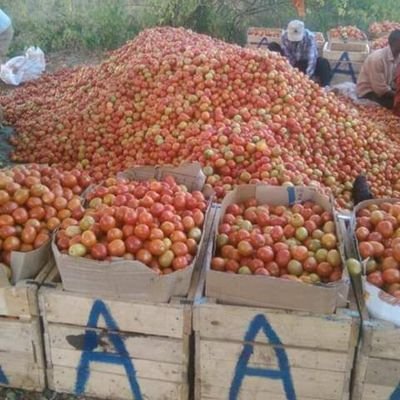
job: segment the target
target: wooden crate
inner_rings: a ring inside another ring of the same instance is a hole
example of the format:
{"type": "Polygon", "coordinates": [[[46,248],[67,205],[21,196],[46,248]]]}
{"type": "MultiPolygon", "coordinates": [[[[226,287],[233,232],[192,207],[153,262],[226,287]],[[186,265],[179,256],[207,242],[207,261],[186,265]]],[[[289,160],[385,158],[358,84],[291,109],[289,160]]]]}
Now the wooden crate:
{"type": "MultiPolygon", "coordinates": [[[[317,315],[309,313],[272,309],[221,304],[211,299],[203,297],[206,269],[203,269],[194,303],[193,326],[195,334],[195,400],[266,400],[284,400],[288,399],[307,400],[348,400],[350,396],[350,383],[355,353],[359,332],[359,317],[357,312],[346,309],[339,309],[335,315],[317,315]]],[[[211,251],[209,251],[204,260],[206,267],[210,265],[211,251]]]]}
{"type": "Polygon", "coordinates": [[[329,60],[339,60],[344,59],[347,61],[359,63],[363,63],[370,53],[370,49],[368,45],[364,48],[364,51],[349,51],[333,50],[330,43],[325,43],[323,51],[323,57],[329,60]]]}
{"type": "Polygon", "coordinates": [[[328,42],[331,50],[336,51],[340,51],[361,52],[365,51],[366,47],[368,47],[368,40],[366,34],[364,40],[351,39],[351,38],[345,40],[339,37],[332,37],[328,31],[327,37],[328,35],[328,42]]]}
{"type": "Polygon", "coordinates": [[[363,321],[362,332],[362,336],[358,350],[352,400],[396,400],[400,398],[400,328],[388,322],[367,318],[363,321]]]}
{"type": "Polygon", "coordinates": [[[283,30],[279,28],[249,28],[247,32],[247,43],[246,47],[250,48],[267,49],[268,45],[273,42],[281,44],[281,37],[283,33],[283,30]]]}
{"type": "MultiPolygon", "coordinates": [[[[99,299],[93,296],[63,290],[59,278],[57,268],[52,271],[39,293],[40,310],[43,319],[48,387],[54,391],[78,394],[113,400],[140,399],[163,400],[188,400],[190,387],[189,381],[190,369],[192,322],[192,304],[202,264],[204,246],[194,270],[191,287],[186,298],[172,298],[169,303],[155,303],[136,301],[127,301],[110,298],[99,299]]],[[[206,222],[205,235],[209,235],[211,224],[206,222]]]]}
{"type": "Polygon", "coordinates": [[[44,352],[39,315],[38,300],[38,289],[53,266],[52,260],[41,271],[35,279],[23,281],[12,287],[0,288],[0,385],[3,386],[23,389],[33,391],[42,391],[45,387],[45,373],[44,352]]]}

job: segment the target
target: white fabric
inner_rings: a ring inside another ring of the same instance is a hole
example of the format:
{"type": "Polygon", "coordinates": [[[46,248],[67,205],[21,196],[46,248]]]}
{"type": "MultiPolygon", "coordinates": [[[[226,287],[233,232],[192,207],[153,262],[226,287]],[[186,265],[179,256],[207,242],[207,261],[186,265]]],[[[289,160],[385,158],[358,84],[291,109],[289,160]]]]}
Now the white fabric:
{"type": "Polygon", "coordinates": [[[37,47],[31,47],[26,51],[25,56],[20,56],[12,58],[5,64],[0,66],[0,77],[6,84],[19,85],[20,83],[36,79],[45,71],[45,59],[43,51],[37,47]]]}
{"type": "Polygon", "coordinates": [[[0,8],[0,34],[7,30],[11,25],[11,20],[7,14],[5,14],[0,8]]]}
{"type": "Polygon", "coordinates": [[[289,41],[294,42],[299,42],[303,40],[305,31],[305,27],[303,22],[298,20],[293,20],[288,24],[287,31],[289,41]]]}

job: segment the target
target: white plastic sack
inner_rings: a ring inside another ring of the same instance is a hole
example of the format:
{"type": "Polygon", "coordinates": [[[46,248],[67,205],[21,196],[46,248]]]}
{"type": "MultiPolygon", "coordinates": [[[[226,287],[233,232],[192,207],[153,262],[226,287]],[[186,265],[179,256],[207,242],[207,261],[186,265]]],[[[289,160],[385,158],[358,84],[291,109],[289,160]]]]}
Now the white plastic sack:
{"type": "Polygon", "coordinates": [[[371,317],[382,320],[390,322],[400,327],[400,299],[394,297],[377,287],[367,282],[365,278],[363,278],[363,285],[365,296],[365,300],[368,311],[371,317]]]}
{"type": "Polygon", "coordinates": [[[15,85],[16,86],[23,82],[24,82],[36,79],[45,71],[45,59],[43,51],[38,47],[29,47],[24,56],[14,57],[0,67],[0,78],[7,84],[15,85]]]}

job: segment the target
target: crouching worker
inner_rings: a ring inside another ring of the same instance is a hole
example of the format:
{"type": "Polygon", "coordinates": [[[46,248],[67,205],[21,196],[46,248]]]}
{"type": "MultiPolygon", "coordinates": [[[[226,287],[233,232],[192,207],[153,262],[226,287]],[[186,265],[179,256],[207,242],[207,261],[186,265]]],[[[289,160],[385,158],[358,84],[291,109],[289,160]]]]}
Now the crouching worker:
{"type": "Polygon", "coordinates": [[[7,53],[11,43],[14,33],[10,17],[6,14],[0,9],[0,61],[4,61],[4,59],[7,53]]]}
{"type": "Polygon", "coordinates": [[[357,94],[359,98],[364,98],[375,102],[388,109],[392,109],[394,105],[395,89],[395,74],[396,66],[399,60],[400,52],[400,30],[394,30],[389,36],[387,47],[375,51],[370,54],[365,61],[362,67],[358,78],[357,87],[357,94]]]}
{"type": "Polygon", "coordinates": [[[269,45],[269,50],[279,52],[287,58],[292,66],[297,68],[307,75],[315,80],[323,87],[328,86],[331,79],[331,69],[328,60],[318,56],[318,51],[315,36],[310,30],[306,29],[303,22],[298,20],[294,20],[289,23],[287,29],[283,34],[281,39],[282,45],[278,50],[276,42],[269,45]]]}

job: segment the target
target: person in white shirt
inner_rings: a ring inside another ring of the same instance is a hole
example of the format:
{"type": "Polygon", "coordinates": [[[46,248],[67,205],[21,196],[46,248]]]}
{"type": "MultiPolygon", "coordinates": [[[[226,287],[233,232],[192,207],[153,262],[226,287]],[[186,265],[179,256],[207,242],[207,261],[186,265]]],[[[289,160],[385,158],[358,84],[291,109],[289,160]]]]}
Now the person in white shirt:
{"type": "Polygon", "coordinates": [[[11,20],[9,16],[0,9],[0,60],[4,59],[7,53],[14,34],[14,32],[11,20]]]}

